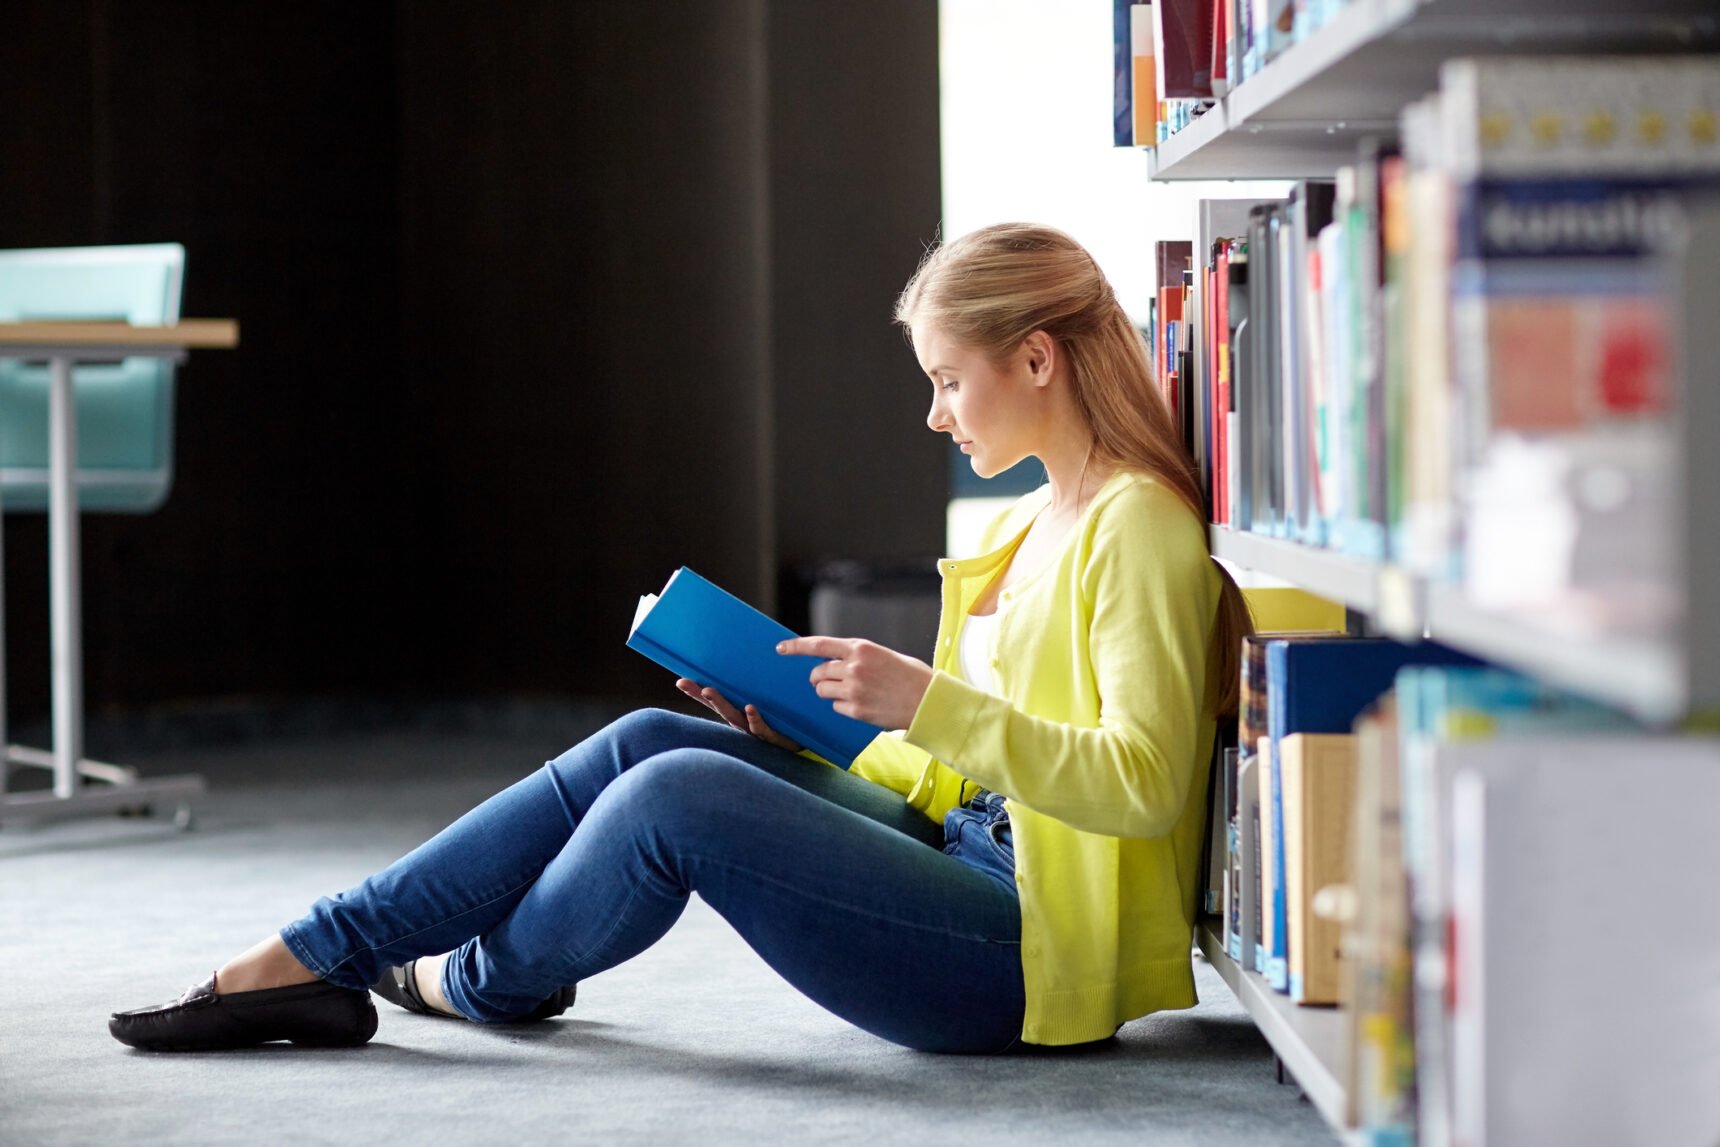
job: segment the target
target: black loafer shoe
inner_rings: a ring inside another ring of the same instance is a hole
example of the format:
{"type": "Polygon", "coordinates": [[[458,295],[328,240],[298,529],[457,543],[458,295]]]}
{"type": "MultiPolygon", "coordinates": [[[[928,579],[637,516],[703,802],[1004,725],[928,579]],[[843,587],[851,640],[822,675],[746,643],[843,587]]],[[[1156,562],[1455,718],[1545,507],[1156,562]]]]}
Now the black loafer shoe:
{"type": "Polygon", "coordinates": [[[111,1035],[124,1044],[146,1050],[185,1051],[237,1049],[282,1039],[305,1046],[342,1047],[362,1045],[376,1033],[377,1015],[367,992],[339,987],[322,981],[248,992],[217,994],[213,975],[169,1004],[112,1014],[109,1025],[111,1035]]]}
{"type": "MultiPolygon", "coordinates": [[[[414,1014],[438,1016],[445,1018],[461,1018],[431,1007],[423,998],[417,987],[415,972],[416,959],[402,966],[388,967],[378,981],[371,986],[371,991],[388,1001],[414,1014]]],[[[560,988],[526,1014],[508,1022],[520,1023],[541,1021],[561,1015],[575,1002],[576,984],[560,988]]]]}

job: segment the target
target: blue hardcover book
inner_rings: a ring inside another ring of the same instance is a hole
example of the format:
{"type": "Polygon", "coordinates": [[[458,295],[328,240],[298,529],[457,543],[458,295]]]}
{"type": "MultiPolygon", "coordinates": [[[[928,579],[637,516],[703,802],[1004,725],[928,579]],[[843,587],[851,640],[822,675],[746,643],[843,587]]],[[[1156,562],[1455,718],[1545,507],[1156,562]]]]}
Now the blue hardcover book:
{"type": "Polygon", "coordinates": [[[1113,127],[1114,147],[1134,147],[1132,28],[1131,8],[1134,0],[1113,0],[1114,65],[1113,84],[1113,127]]]}
{"type": "Polygon", "coordinates": [[[1267,954],[1266,976],[1273,989],[1288,993],[1287,897],[1282,875],[1285,870],[1281,775],[1279,747],[1284,737],[1296,733],[1349,733],[1357,716],[1393,686],[1398,671],[1406,665],[1484,665],[1479,659],[1431,642],[1409,645],[1381,638],[1334,637],[1270,641],[1267,647],[1268,731],[1270,742],[1270,807],[1262,813],[1272,818],[1274,844],[1273,887],[1262,892],[1273,917],[1273,950],[1267,954]]]}
{"type": "Polygon", "coordinates": [[[753,704],[772,728],[844,769],[881,731],[879,727],[835,712],[832,702],[818,696],[808,676],[821,659],[809,656],[787,656],[776,653],[776,644],[795,635],[792,631],[684,566],[671,577],[660,594],[642,596],[627,645],[671,671],[719,691],[738,708],[753,704]]]}

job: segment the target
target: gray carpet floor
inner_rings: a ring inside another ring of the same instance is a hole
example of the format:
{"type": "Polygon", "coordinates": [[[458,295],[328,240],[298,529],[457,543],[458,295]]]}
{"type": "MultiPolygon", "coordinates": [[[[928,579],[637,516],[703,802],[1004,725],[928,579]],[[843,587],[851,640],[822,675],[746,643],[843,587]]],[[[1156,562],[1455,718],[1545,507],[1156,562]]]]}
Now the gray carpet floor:
{"type": "Polygon", "coordinates": [[[800,996],[760,961],[718,915],[696,900],[662,943],[635,960],[582,984],[576,1008],[560,1019],[528,1027],[491,1028],[407,1014],[379,1000],[380,1031],[366,1048],[334,1051],[274,1045],[242,1052],[193,1055],[140,1054],[113,1042],[104,1028],[109,1011],[164,1001],[326,894],[350,885],[415,845],[481,799],[554,753],[539,737],[402,732],[301,737],[253,747],[164,751],[130,758],[149,775],[202,771],[212,786],[189,833],[155,820],[91,819],[0,831],[0,1144],[722,1143],[1329,1144],[1335,1140],[1295,1086],[1276,1084],[1271,1053],[1215,973],[1197,960],[1201,1005],[1136,1021],[1099,1049],[990,1058],[940,1057],[908,1052],[852,1028],[800,996]]]}

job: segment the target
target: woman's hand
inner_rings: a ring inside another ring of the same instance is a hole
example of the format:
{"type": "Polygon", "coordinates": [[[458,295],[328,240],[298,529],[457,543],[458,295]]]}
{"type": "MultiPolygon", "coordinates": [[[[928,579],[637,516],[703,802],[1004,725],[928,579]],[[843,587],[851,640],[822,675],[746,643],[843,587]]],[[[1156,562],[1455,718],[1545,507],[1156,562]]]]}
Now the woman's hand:
{"type": "Polygon", "coordinates": [[[802,746],[772,729],[753,705],[746,705],[744,712],[738,709],[715,689],[704,687],[689,679],[681,678],[676,681],[676,687],[685,694],[709,708],[732,727],[773,745],[797,753],[802,750],[802,746]]]}
{"type": "Polygon", "coordinates": [[[778,643],[777,652],[786,655],[807,655],[826,659],[809,674],[818,696],[832,700],[836,712],[889,729],[908,728],[932,680],[934,671],[925,663],[866,640],[814,636],[795,638],[778,643]]]}

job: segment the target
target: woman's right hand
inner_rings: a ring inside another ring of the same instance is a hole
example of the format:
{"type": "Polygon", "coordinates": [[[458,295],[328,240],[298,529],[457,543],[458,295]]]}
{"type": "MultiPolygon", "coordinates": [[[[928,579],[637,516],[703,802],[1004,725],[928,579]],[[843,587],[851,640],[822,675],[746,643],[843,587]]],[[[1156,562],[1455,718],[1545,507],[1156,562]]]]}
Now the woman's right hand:
{"type": "Polygon", "coordinates": [[[796,753],[802,751],[802,746],[772,729],[753,705],[746,705],[744,712],[738,709],[715,689],[705,687],[687,678],[681,678],[676,681],[677,688],[685,694],[709,708],[732,727],[777,747],[796,753]]]}

